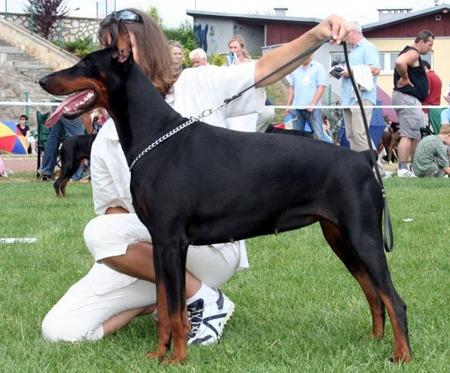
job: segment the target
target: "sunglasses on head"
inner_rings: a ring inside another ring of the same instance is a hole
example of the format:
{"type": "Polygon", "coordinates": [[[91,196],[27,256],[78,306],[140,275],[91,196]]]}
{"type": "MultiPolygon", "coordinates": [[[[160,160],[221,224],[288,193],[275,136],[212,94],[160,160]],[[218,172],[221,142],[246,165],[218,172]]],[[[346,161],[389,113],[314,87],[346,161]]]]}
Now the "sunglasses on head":
{"type": "Polygon", "coordinates": [[[121,11],[113,12],[107,16],[101,21],[100,25],[103,26],[108,24],[114,21],[117,22],[121,21],[130,22],[142,23],[143,21],[141,15],[134,12],[130,10],[119,10],[121,11]]]}

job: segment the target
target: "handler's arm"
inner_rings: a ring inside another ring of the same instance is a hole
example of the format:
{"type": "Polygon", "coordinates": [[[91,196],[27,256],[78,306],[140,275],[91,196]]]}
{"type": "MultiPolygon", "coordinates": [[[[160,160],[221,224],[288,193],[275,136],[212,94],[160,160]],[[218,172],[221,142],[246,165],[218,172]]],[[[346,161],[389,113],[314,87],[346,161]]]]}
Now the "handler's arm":
{"type": "Polygon", "coordinates": [[[395,68],[400,77],[396,85],[400,88],[406,85],[412,85],[409,78],[408,73],[408,66],[413,66],[418,59],[418,54],[416,50],[410,49],[410,50],[398,56],[396,60],[396,66],[395,68]]]}
{"type": "MultiPolygon", "coordinates": [[[[331,43],[340,43],[346,39],[348,32],[345,26],[345,21],[339,16],[333,15],[328,17],[319,24],[296,39],[284,45],[269,52],[256,62],[255,73],[255,82],[258,81],[296,57],[303,52],[329,37],[331,37],[331,43]]],[[[258,84],[258,87],[263,87],[271,84],[279,80],[303,63],[307,56],[292,63],[282,70],[258,84]]]]}

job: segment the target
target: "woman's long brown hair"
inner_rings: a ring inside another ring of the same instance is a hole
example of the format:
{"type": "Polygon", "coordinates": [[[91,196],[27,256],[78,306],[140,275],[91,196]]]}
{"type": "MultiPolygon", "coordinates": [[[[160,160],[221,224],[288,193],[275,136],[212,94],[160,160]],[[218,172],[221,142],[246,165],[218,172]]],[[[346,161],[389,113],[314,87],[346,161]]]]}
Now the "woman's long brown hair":
{"type": "MultiPolygon", "coordinates": [[[[164,96],[170,91],[175,81],[171,68],[171,55],[167,39],[156,22],[147,14],[137,9],[129,8],[128,10],[141,16],[143,22],[124,22],[125,26],[130,33],[134,34],[136,41],[139,46],[138,50],[139,56],[139,65],[152,82],[159,92],[164,96]]],[[[101,26],[98,32],[98,39],[103,46],[108,46],[118,37],[118,22],[113,20],[101,26]]]]}

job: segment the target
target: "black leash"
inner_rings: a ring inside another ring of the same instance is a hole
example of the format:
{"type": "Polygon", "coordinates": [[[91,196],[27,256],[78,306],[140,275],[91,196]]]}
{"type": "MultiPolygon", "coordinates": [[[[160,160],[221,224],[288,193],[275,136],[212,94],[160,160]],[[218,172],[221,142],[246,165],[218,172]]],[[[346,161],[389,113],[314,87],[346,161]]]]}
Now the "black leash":
{"type": "Polygon", "coordinates": [[[355,81],[353,73],[349,62],[347,46],[344,41],[343,46],[346,66],[358,103],[361,112],[369,148],[371,151],[372,164],[375,171],[376,177],[381,189],[384,204],[383,215],[383,239],[384,249],[388,252],[392,251],[394,246],[393,231],[384,185],[382,179],[377,162],[375,150],[372,143],[369,131],[367,120],[360,93],[355,81]]]}

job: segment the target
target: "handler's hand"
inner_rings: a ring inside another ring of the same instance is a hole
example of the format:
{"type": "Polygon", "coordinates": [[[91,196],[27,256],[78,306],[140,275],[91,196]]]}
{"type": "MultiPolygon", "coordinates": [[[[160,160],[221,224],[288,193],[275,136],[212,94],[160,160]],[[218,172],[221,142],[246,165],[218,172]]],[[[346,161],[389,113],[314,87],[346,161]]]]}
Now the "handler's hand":
{"type": "Polygon", "coordinates": [[[343,70],[340,74],[340,76],[345,78],[349,78],[350,74],[349,74],[348,70],[344,69],[346,70],[343,70]]]}
{"type": "Polygon", "coordinates": [[[347,39],[349,31],[346,27],[346,23],[342,17],[335,15],[331,15],[326,18],[318,25],[314,28],[316,32],[316,36],[321,40],[331,37],[330,43],[333,44],[335,43],[340,44],[347,39]]]}
{"type": "Polygon", "coordinates": [[[397,88],[401,88],[406,86],[409,85],[413,87],[415,87],[414,86],[410,80],[411,79],[407,78],[400,77],[398,81],[397,82],[397,88]]]}

